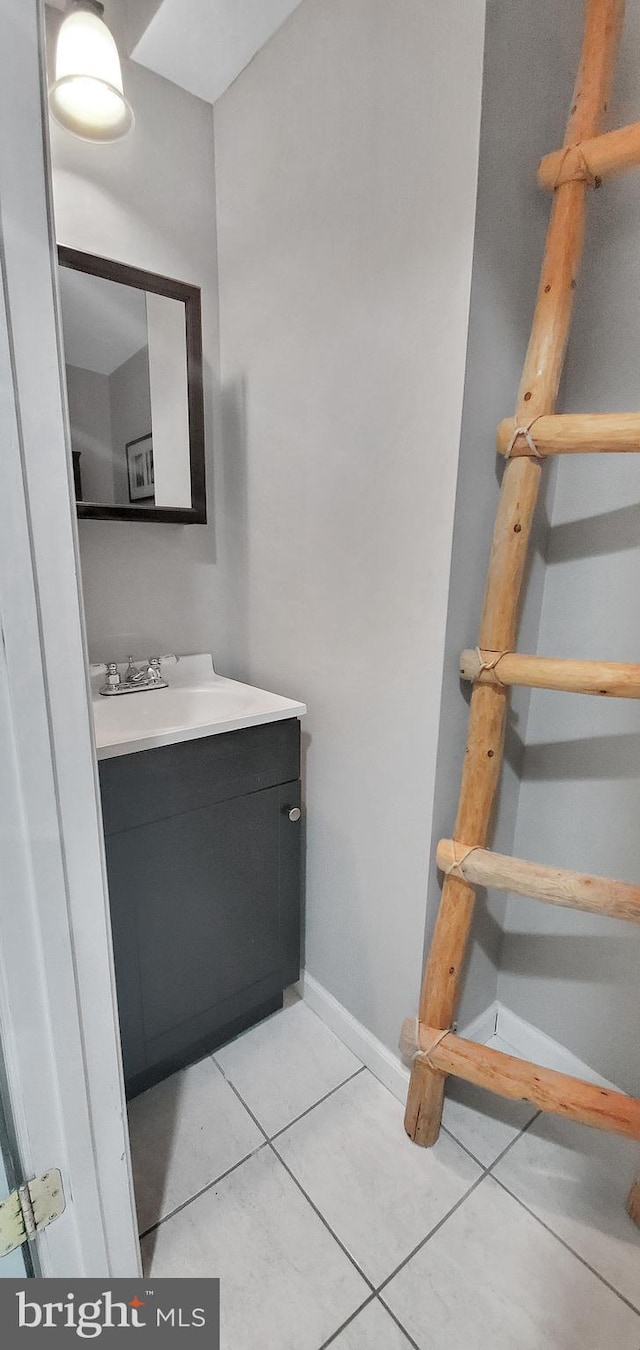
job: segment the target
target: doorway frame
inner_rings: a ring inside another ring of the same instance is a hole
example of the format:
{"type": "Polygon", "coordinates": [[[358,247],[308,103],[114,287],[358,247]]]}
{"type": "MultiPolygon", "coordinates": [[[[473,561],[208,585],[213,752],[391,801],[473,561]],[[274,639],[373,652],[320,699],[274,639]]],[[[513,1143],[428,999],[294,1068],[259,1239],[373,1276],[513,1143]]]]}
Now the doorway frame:
{"type": "Polygon", "coordinates": [[[42,1277],[136,1277],[141,1273],[120,1047],[105,862],[80,581],[78,543],[63,369],[47,121],[44,0],[0,0],[0,445],[0,734],[2,738],[0,851],[3,881],[0,891],[0,1021],[9,1100],[25,1180],[57,1166],[62,1172],[67,1204],[64,1215],[36,1238],[36,1255],[42,1277]]]}

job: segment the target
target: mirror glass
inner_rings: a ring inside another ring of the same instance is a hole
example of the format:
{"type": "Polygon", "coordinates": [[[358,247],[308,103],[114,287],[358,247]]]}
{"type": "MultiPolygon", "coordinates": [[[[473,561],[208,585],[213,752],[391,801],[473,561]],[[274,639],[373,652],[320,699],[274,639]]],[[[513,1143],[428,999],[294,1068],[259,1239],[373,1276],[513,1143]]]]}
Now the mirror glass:
{"type": "MultiPolygon", "coordinates": [[[[79,515],[141,519],[148,512],[153,519],[203,519],[204,500],[194,501],[194,495],[204,496],[204,455],[201,408],[201,372],[192,368],[198,354],[189,338],[189,301],[113,277],[91,273],[63,260],[70,251],[61,250],[59,272],[63,336],[75,488],[79,515]]],[[[135,273],[122,265],[76,255],[115,273],[135,273]]],[[[138,272],[137,280],[148,276],[156,288],[164,279],[138,272]]],[[[179,283],[167,283],[174,289],[180,289],[179,283]]]]}

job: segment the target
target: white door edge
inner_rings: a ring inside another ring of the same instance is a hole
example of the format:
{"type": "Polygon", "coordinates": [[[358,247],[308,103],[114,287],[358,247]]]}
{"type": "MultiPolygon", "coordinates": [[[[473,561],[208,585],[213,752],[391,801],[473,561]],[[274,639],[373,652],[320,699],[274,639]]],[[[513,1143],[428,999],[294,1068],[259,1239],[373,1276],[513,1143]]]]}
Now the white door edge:
{"type": "Polygon", "coordinates": [[[47,143],[43,0],[0,0],[0,242],[3,294],[0,298],[0,611],[0,729],[3,747],[0,787],[6,807],[0,837],[4,881],[0,890],[0,1021],[11,1101],[23,1166],[31,1176],[56,1166],[62,1170],[68,1202],[66,1213],[37,1239],[42,1276],[135,1276],[140,1272],[117,1017],[103,843],[86,665],[86,647],[80,598],[77,535],[67,440],[68,421],[62,390],[54,242],[47,143]]]}

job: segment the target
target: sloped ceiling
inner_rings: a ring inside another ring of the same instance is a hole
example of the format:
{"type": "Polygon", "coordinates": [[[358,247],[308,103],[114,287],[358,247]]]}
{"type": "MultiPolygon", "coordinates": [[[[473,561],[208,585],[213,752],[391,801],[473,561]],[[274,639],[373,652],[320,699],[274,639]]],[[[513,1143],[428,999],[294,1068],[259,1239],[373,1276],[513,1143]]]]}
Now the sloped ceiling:
{"type": "Polygon", "coordinates": [[[65,359],[67,364],[108,376],[132,356],[148,344],[146,297],[142,291],[61,266],[59,273],[64,334],[65,359]]]}
{"type": "Polygon", "coordinates": [[[161,0],[147,27],[138,40],[131,53],[134,60],[212,104],[219,98],[259,50],[297,7],[301,0],[161,0]]]}

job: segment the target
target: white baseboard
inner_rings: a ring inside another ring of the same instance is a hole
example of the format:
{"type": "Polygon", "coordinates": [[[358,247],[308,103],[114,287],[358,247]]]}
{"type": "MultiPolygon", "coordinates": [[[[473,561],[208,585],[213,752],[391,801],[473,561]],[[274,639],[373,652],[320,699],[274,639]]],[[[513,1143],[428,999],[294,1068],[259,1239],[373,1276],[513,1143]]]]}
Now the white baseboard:
{"type": "Polygon", "coordinates": [[[395,1054],[369,1031],[323,986],[312,976],[304,970],[298,985],[299,993],[309,1007],[398,1099],[405,1102],[409,1079],[409,1071],[399,1054],[395,1054]]]}
{"type": "Polygon", "coordinates": [[[501,1009],[501,1005],[495,1001],[470,1022],[460,1029],[460,1034],[470,1040],[485,1044],[496,1034],[498,1019],[501,1009]]]}
{"type": "Polygon", "coordinates": [[[495,1034],[510,1047],[522,1058],[545,1067],[579,1078],[610,1090],[620,1091],[621,1089],[600,1075],[563,1045],[498,1002],[495,1034]]]}
{"type": "MultiPolygon", "coordinates": [[[[343,1006],[333,995],[305,970],[296,988],[308,1006],[400,1101],[405,1101],[409,1077],[409,1068],[405,1062],[378,1039],[343,1006]]],[[[610,1089],[619,1090],[576,1057],[569,1050],[495,1000],[487,1009],[460,1031],[468,1039],[487,1044],[496,1035],[519,1057],[610,1089]]]]}
{"type": "MultiPolygon", "coordinates": [[[[399,1100],[405,1102],[410,1070],[399,1054],[392,1051],[377,1038],[361,1023],[318,981],[305,970],[297,987],[301,996],[308,1005],[334,1033],[399,1100]]],[[[494,1035],[500,1004],[494,1003],[464,1029],[464,1036],[480,1042],[486,1042],[494,1035]]]]}

